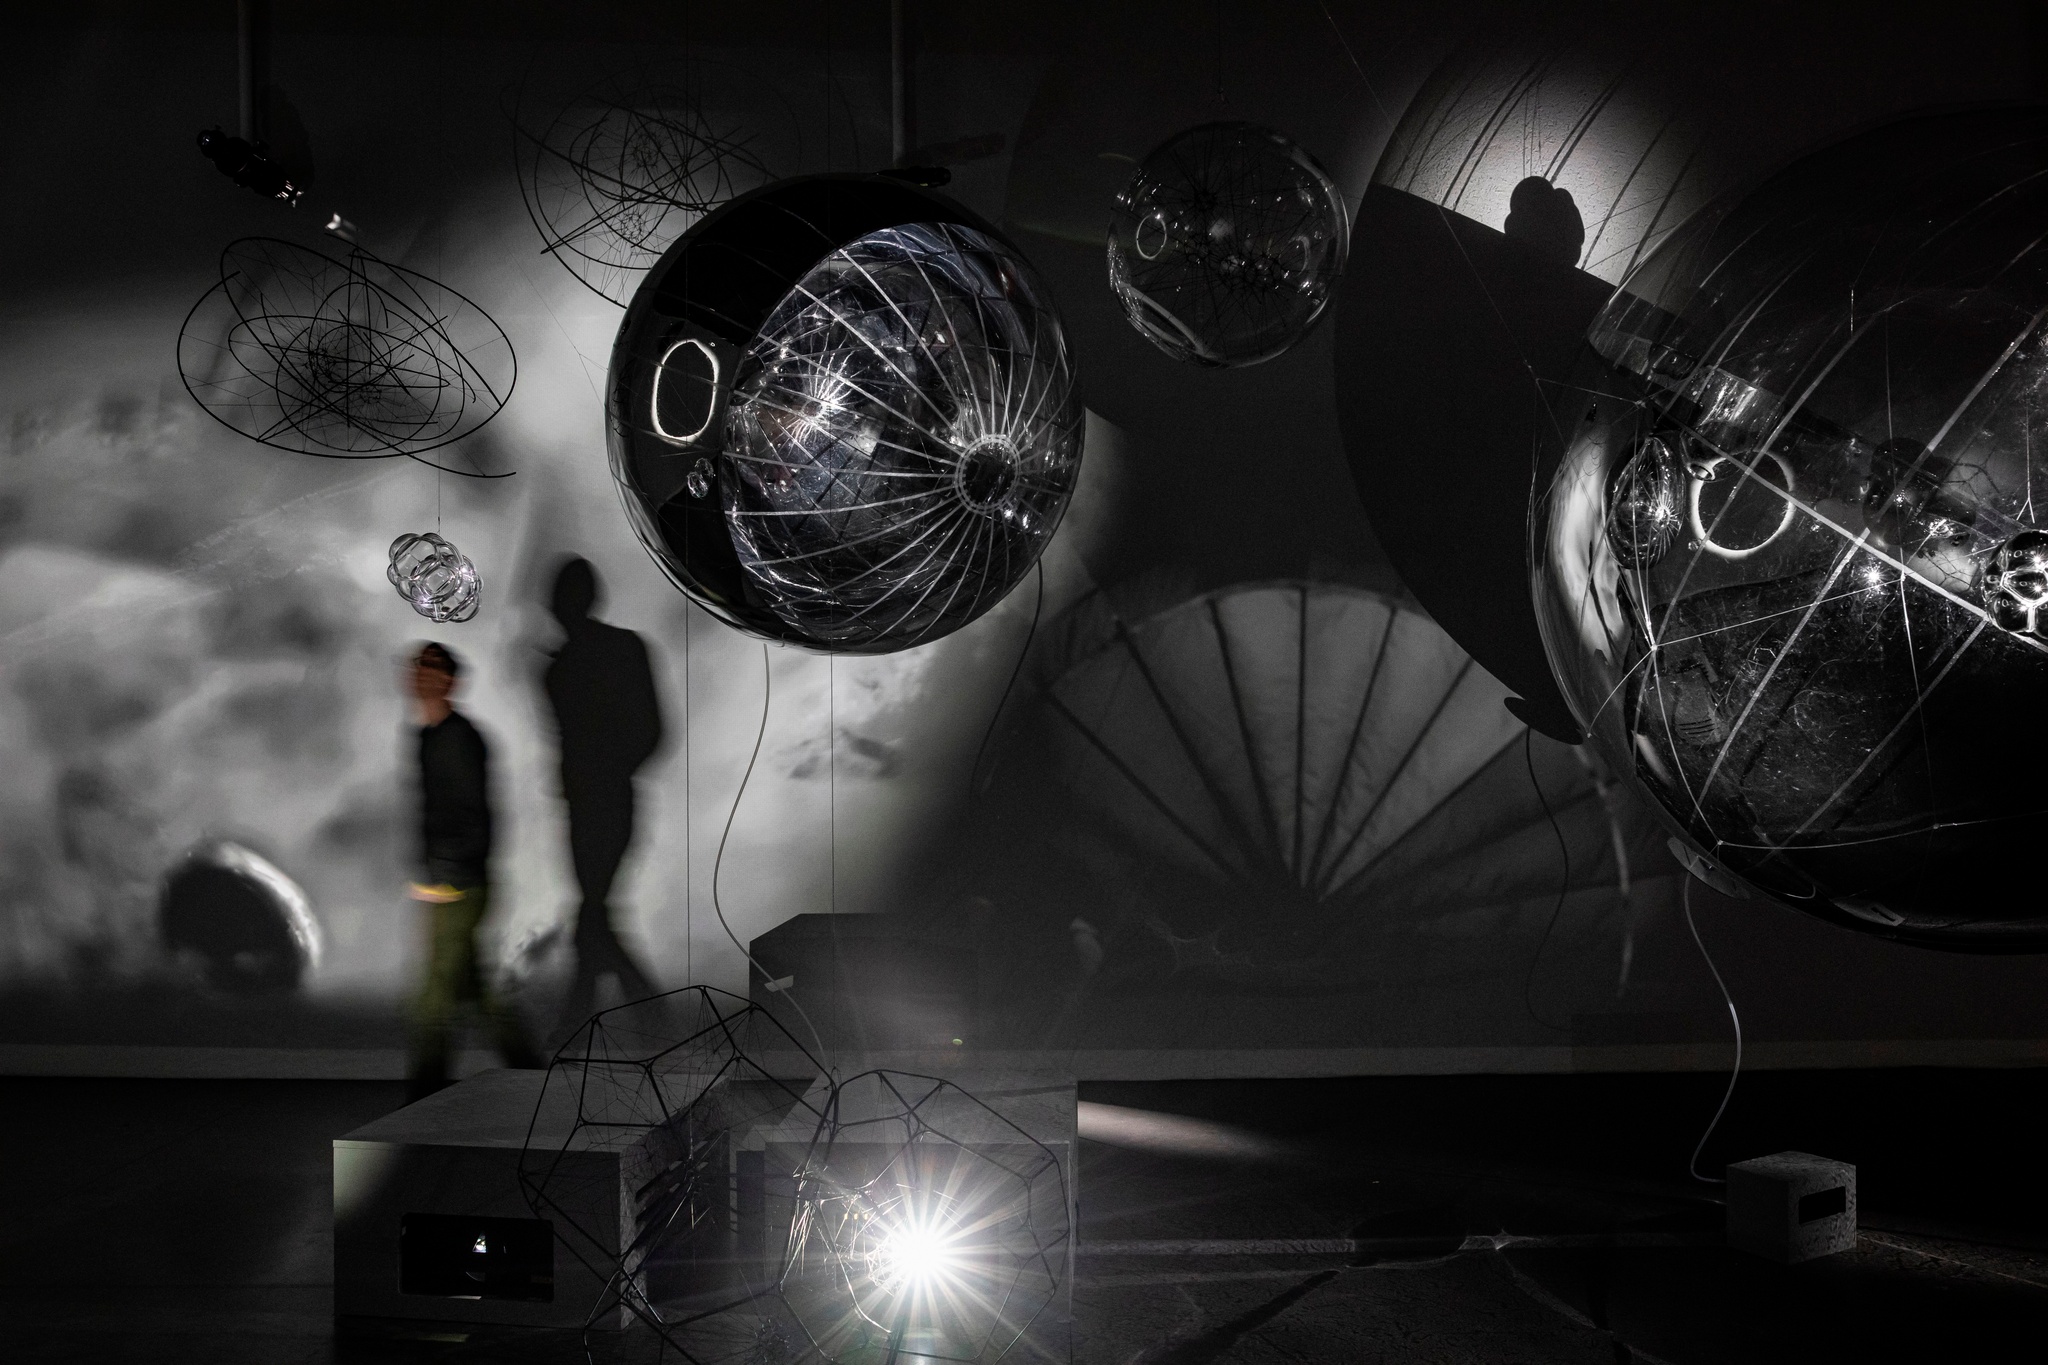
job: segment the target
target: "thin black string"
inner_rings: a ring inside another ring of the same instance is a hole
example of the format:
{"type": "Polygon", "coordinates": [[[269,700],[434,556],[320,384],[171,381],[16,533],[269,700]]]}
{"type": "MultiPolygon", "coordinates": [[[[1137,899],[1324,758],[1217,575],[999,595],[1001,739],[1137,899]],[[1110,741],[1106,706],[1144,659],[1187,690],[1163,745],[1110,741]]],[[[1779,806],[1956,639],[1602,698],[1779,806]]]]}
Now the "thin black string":
{"type": "MultiPolygon", "coordinates": [[[[712,895],[715,913],[725,934],[755,971],[760,972],[763,982],[770,984],[773,980],[733,931],[723,912],[719,891],[719,878],[726,846],[738,810],[748,787],[762,747],[772,696],[772,677],[768,648],[765,643],[761,646],[764,684],[761,718],[751,754],[725,823],[714,860],[712,895]]],[[[786,990],[781,992],[812,1034],[822,1060],[828,1051],[814,1025],[793,994],[786,990]]]]}
{"type": "Polygon", "coordinates": [[[1533,1005],[1533,982],[1544,951],[1559,920],[1570,884],[1571,870],[1568,846],[1559,823],[1536,774],[1533,763],[1533,730],[1524,727],[1524,752],[1529,778],[1552,829],[1558,845],[1563,870],[1554,907],[1525,977],[1524,994],[1525,1009],[1533,1020],[1543,1027],[1558,1031],[1568,1031],[1566,1026],[1556,1024],[1542,1018],[1533,1005]]]}
{"type": "Polygon", "coordinates": [[[686,927],[686,980],[694,983],[693,859],[692,824],[693,801],[691,792],[692,772],[692,680],[691,647],[693,608],[686,598],[684,606],[684,696],[683,761],[685,781],[684,832],[684,876],[686,927]]]}
{"type": "Polygon", "coordinates": [[[1005,688],[990,718],[968,774],[968,803],[971,808],[976,796],[977,781],[983,759],[1034,641],[1043,603],[1043,570],[1042,559],[1034,564],[1037,579],[1035,600],[1030,624],[1005,688]]]}
{"type": "Polygon", "coordinates": [[[1689,1172],[1695,1180],[1705,1183],[1725,1185],[1726,1179],[1701,1175],[1698,1169],[1699,1157],[1724,1116],[1740,1075],[1743,1055],[1743,1039],[1739,1015],[1732,997],[1698,930],[1692,910],[1691,893],[1695,877],[1688,871],[1682,895],[1685,920],[1699,951],[1722,994],[1730,1016],[1734,1031],[1735,1055],[1727,1088],[1714,1115],[1695,1148],[1688,1165],[1689,1172]]]}

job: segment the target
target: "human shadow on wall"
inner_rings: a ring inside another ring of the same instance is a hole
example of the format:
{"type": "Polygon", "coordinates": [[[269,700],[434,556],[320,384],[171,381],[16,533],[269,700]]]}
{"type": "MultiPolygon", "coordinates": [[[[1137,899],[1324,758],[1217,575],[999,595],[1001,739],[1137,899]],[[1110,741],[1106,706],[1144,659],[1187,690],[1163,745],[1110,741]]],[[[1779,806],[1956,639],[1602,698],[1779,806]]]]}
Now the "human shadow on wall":
{"type": "Polygon", "coordinates": [[[620,940],[612,922],[611,889],[633,836],[636,811],[635,773],[660,749],[663,724],[647,646],[636,633],[594,618],[600,587],[593,565],[578,556],[563,563],[555,574],[550,606],[567,637],[543,672],[543,684],[558,730],[562,795],[566,806],[571,859],[580,897],[573,939],[575,968],[557,1026],[557,1036],[566,1035],[592,1014],[600,977],[612,975],[626,1001],[653,995],[660,990],[620,940]]]}

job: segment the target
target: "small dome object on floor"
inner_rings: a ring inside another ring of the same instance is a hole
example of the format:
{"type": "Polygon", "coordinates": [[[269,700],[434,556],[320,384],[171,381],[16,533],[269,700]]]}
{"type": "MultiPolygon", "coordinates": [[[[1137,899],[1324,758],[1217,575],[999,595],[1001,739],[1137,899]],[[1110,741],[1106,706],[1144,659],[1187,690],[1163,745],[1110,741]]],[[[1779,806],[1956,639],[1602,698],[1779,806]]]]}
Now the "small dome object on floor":
{"type": "Polygon", "coordinates": [[[613,349],[608,393],[610,456],[628,515],[644,546],[679,588],[722,621],[759,636],[833,653],[885,653],[936,640],[979,617],[1012,589],[1049,543],[1075,487],[1081,454],[1081,414],[1067,342],[1045,287],[1027,260],[991,227],[945,197],[888,177],[830,175],[787,181],[737,199],[705,217],[670,248],[636,292],[613,349]]]}
{"type": "Polygon", "coordinates": [[[2048,906],[2005,890],[2032,882],[2037,857],[2019,833],[2038,817],[2037,775],[2048,763],[2048,739],[2025,723],[2048,688],[2048,643],[2039,632],[2048,595],[2048,489],[2036,490],[2032,451],[2048,448],[2041,396],[2048,388],[2048,247],[2039,233],[2048,199],[2037,168],[2048,151],[2048,112],[2018,109],[1921,117],[1863,133],[1697,215],[1631,273],[1592,325],[1580,371],[1558,410],[1563,449],[1536,509],[1536,604],[1548,656],[1574,714],[1609,762],[1633,778],[1691,846],[1760,890],[1849,926],[1932,946],[1989,950],[2048,946],[2048,906]]]}
{"type": "Polygon", "coordinates": [[[1301,340],[1321,316],[1347,260],[1350,222],[1342,195],[1315,158],[1278,132],[1248,123],[1213,123],[1186,130],[1150,153],[1116,201],[1108,236],[1108,277],[1133,326],[1171,357],[1207,367],[1243,366],[1274,358],[1301,340]]]}

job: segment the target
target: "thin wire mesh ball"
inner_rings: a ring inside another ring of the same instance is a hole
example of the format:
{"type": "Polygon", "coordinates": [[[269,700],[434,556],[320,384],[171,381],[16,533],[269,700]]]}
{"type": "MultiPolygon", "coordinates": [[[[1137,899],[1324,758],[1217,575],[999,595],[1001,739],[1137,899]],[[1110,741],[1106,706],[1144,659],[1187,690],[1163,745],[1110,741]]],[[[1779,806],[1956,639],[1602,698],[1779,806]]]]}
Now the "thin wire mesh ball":
{"type": "Polygon", "coordinates": [[[721,68],[689,62],[654,64],[608,78],[569,97],[552,116],[519,126],[518,167],[523,199],[548,252],[592,290],[621,305],[629,299],[641,276],[682,232],[716,206],[771,179],[755,143],[755,125],[733,114],[744,98],[721,68]]]}
{"type": "Polygon", "coordinates": [[[1051,539],[1074,488],[1081,452],[1081,413],[1065,338],[1045,287],[1024,257],[986,225],[943,198],[882,177],[813,177],[750,195],[708,217],[676,244],[636,295],[613,351],[610,396],[612,462],[629,515],[645,546],[682,590],[727,622],[759,635],[833,652],[885,653],[937,639],[978,617],[1016,585],[1051,539]]]}
{"type": "Polygon", "coordinates": [[[1248,365],[1275,357],[1299,342],[1322,314],[1349,252],[1349,218],[1341,193],[1314,158],[1282,134],[1248,123],[1214,123],[1184,131],[1149,154],[1116,200],[1108,236],[1108,277],[1133,326],[1173,358],[1212,368],[1248,365]]]}
{"type": "Polygon", "coordinates": [[[2048,735],[2030,722],[2047,694],[2048,496],[2034,454],[2048,449],[2048,341],[2047,186],[2048,112],[2005,111],[1920,118],[1857,136],[1694,218],[1633,272],[1594,323],[1578,377],[1558,415],[1570,436],[1537,511],[1536,603],[1547,650],[1568,704],[1610,761],[1634,777],[1685,840],[1752,886],[1853,927],[1938,946],[1999,950],[2048,944],[2048,902],[2002,894],[2034,876],[2048,735]]]}
{"type": "MultiPolygon", "coordinates": [[[[194,399],[220,423],[268,446],[330,458],[418,457],[475,433],[501,411],[516,381],[516,364],[510,341],[483,309],[433,278],[385,262],[359,246],[340,254],[274,238],[244,238],[222,251],[219,280],[192,309],[180,331],[178,357],[181,376],[194,399]]],[[[449,466],[449,473],[482,473],[449,466]]]]}
{"type": "Polygon", "coordinates": [[[471,561],[437,533],[403,534],[391,543],[386,578],[417,613],[437,622],[463,622],[473,618],[481,605],[481,579],[471,561]]]}

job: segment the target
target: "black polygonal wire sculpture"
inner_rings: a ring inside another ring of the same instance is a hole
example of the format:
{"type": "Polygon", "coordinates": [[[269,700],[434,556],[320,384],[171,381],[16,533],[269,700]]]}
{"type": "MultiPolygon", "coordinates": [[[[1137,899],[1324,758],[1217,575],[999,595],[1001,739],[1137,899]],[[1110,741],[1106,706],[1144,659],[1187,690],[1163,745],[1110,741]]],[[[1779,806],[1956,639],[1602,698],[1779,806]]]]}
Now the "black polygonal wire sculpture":
{"type": "Polygon", "coordinates": [[[612,353],[608,397],[611,461],[627,513],[644,546],[679,588],[720,620],[757,635],[832,653],[883,653],[931,642],[976,619],[1015,586],[1050,541],[1078,479],[1082,418],[1068,346],[1045,285],[1021,254],[983,221],[946,198],[882,176],[816,176],[770,186],[710,214],[672,247],[635,293],[612,353]]]}
{"type": "Polygon", "coordinates": [[[388,552],[387,580],[418,614],[438,623],[460,623],[474,618],[481,604],[481,579],[471,560],[438,533],[402,534],[393,541],[388,552]]]}
{"type": "Polygon", "coordinates": [[[1007,1356],[1064,1293],[1072,1228],[1066,1176],[1051,1149],[950,1081],[878,1071],[828,1083],[818,1062],[761,1008],[710,987],[691,987],[599,1013],[556,1055],[520,1159],[522,1188],[535,1215],[554,1223],[559,1243],[606,1284],[589,1325],[637,1321],[689,1361],[774,1365],[801,1360],[866,1365],[906,1357],[993,1363],[1007,1356]]]}
{"type": "Polygon", "coordinates": [[[551,1063],[520,1158],[520,1187],[535,1215],[555,1223],[558,1244],[606,1284],[589,1322],[615,1322],[622,1313],[665,1334],[759,1294],[735,1274],[733,1167],[736,1136],[797,1111],[822,1119],[822,1105],[807,1096],[825,1068],[766,1011],[738,996],[698,985],[599,1011],[559,1049],[551,1063]]]}
{"type": "MultiPolygon", "coordinates": [[[[186,388],[207,413],[232,430],[274,448],[329,458],[421,457],[476,433],[502,409],[516,383],[516,362],[509,339],[483,309],[433,278],[386,262],[357,245],[342,254],[272,238],[243,238],[229,244],[221,255],[219,279],[187,314],[178,339],[178,364],[186,388]]],[[[423,460],[437,468],[474,477],[503,476],[423,460]]]]}
{"type": "Polygon", "coordinates": [[[529,129],[514,112],[518,177],[527,212],[549,253],[589,289],[617,304],[627,304],[640,279],[681,233],[717,206],[772,178],[740,122],[714,113],[705,97],[705,68],[695,64],[673,64],[609,77],[575,96],[529,129]]]}
{"type": "Polygon", "coordinates": [[[1186,130],[1150,153],[1115,202],[1107,243],[1109,281],[1133,326],[1174,359],[1211,367],[1250,365],[1280,355],[1307,334],[1324,310],[1349,255],[1349,215],[1343,197],[1316,159],[1282,135],[1250,123],[1217,123],[1186,130]]]}
{"type": "Polygon", "coordinates": [[[1845,926],[1934,947],[2037,951],[2048,939],[2041,900],[2002,894],[2033,879],[2038,859],[2025,832],[2038,824],[2048,741],[2030,721],[2048,687],[2048,647],[2035,606],[2048,598],[2048,534],[2032,467],[2048,384],[2048,250],[2039,231],[2048,203],[2038,166],[2048,150],[2048,114],[2020,108],[1918,117],[1860,134],[1702,212],[1669,237],[1626,278],[1591,325],[1574,380],[1557,398],[1556,443],[1532,520],[1536,607],[1549,659],[1576,720],[1690,846],[1753,887],[1845,926]]]}
{"type": "Polygon", "coordinates": [[[1066,1285],[1072,1228],[1067,1179],[1053,1150],[957,1085],[937,1078],[877,1069],[835,1084],[795,1178],[794,1213],[777,1294],[800,1333],[798,1357],[854,1365],[909,1359],[993,1363],[1021,1348],[1033,1328],[1060,1300],[1066,1285]]]}

